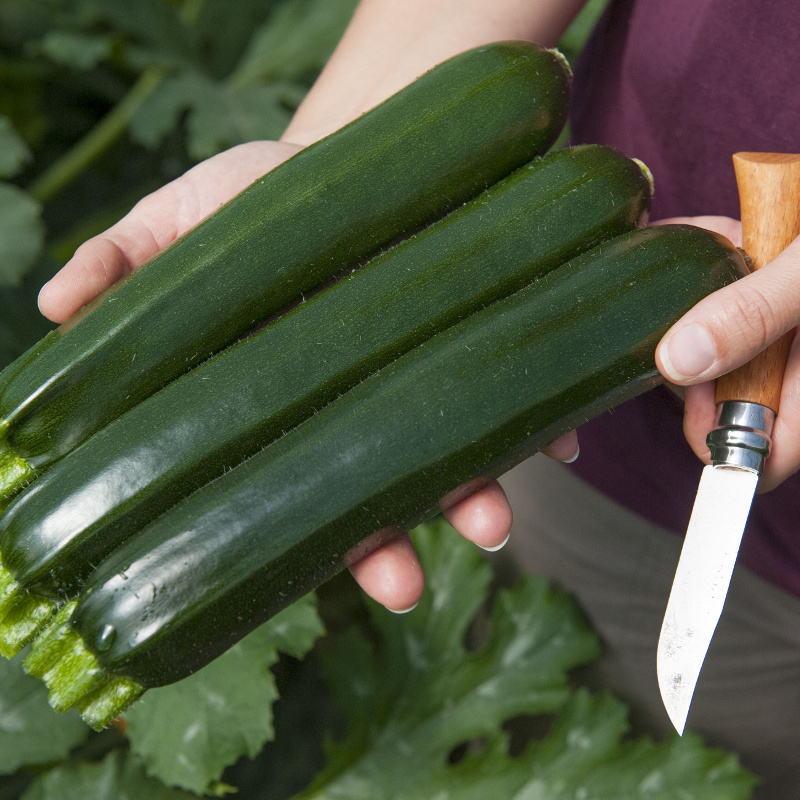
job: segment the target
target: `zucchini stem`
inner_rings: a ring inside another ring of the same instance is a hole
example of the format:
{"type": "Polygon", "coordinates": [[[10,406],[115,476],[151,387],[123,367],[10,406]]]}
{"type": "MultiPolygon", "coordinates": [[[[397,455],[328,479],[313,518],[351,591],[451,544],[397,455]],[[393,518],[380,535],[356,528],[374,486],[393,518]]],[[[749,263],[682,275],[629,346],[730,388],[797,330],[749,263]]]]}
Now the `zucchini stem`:
{"type": "Polygon", "coordinates": [[[35,470],[26,460],[11,450],[5,442],[0,441],[0,514],[19,491],[30,483],[36,476],[35,470]]]}
{"type": "Polygon", "coordinates": [[[57,606],[53,601],[37,594],[30,594],[17,583],[10,571],[0,565],[0,655],[10,659],[22,650],[35,636],[56,611],[57,606]]]}
{"type": "Polygon", "coordinates": [[[162,81],[166,74],[166,69],[159,64],[147,68],[125,96],[111,111],[66,153],[52,165],[27,188],[28,193],[36,200],[43,205],[48,202],[96,161],[126,130],[133,116],[144,101],[162,81]]]}
{"type": "Polygon", "coordinates": [[[73,600],[63,606],[55,617],[34,642],[31,652],[23,663],[25,671],[43,681],[50,691],[49,702],[54,709],[62,711],[75,707],[89,726],[99,730],[107,726],[131,703],[143,693],[144,687],[130,680],[109,674],[101,667],[71,623],[77,601],[73,600]]]}

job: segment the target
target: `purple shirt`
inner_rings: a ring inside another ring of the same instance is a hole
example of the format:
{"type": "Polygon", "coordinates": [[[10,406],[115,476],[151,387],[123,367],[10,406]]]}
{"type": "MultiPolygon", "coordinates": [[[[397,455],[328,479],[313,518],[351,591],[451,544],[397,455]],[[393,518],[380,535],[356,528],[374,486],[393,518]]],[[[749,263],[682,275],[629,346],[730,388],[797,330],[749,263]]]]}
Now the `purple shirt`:
{"type": "MultiPolygon", "coordinates": [[[[796,74],[800,63],[800,27],[795,0],[613,0],[577,66],[572,121],[572,141],[610,144],[644,161],[655,175],[652,219],[705,214],[740,215],[731,157],[737,151],[800,152],[800,88],[796,74]]],[[[680,534],[686,530],[702,466],[685,442],[682,432],[682,404],[667,388],[660,388],[588,423],[580,428],[581,456],[572,467],[576,474],[609,496],[654,523],[680,534]]],[[[755,498],[739,559],[764,579],[800,597],[800,478],[796,475],[773,491],[755,498]]]]}

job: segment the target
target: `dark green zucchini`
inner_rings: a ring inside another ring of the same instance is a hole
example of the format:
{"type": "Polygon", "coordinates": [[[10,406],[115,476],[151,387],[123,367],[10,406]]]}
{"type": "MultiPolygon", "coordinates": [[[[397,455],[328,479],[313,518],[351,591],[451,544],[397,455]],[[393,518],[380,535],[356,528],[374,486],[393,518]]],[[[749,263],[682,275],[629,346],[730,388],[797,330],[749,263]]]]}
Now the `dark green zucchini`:
{"type": "Polygon", "coordinates": [[[102,726],[143,689],[177,681],[212,660],[257,625],[343,567],[369,533],[392,526],[409,527],[436,512],[440,498],[471,479],[498,475],[586,419],[655,385],[660,379],[654,364],[655,345],[670,325],[701,298],[735,279],[744,269],[742,255],[725,239],[696,227],[649,227],[605,243],[426,341],[359,384],[257,455],[187,498],[138,534],[98,567],[77,599],[67,604],[34,644],[25,669],[47,681],[55,708],[77,705],[91,725],[102,726]]]}
{"type": "Polygon", "coordinates": [[[569,69],[561,55],[528,42],[505,42],[480,47],[445,62],[381,105],[277,167],[146,265],[125,278],[59,329],[58,339],[15,373],[0,393],[0,448],[9,454],[0,460],[0,495],[7,495],[114,418],[232,342],[265,319],[391,243],[453,209],[551,146],[564,125],[569,99],[569,69]],[[27,471],[20,478],[21,460],[27,471]]]}
{"type": "Polygon", "coordinates": [[[48,597],[55,600],[74,592],[90,571],[123,540],[191,492],[245,460],[383,366],[460,319],[513,292],[592,246],[636,227],[649,208],[650,181],[637,164],[611,148],[591,145],[563,150],[530,163],[445,218],[399,244],[255,334],[192,371],[108,425],[51,468],[0,517],[0,549],[4,571],[0,569],[0,652],[8,656],[23,646],[46,611],[48,597]]]}

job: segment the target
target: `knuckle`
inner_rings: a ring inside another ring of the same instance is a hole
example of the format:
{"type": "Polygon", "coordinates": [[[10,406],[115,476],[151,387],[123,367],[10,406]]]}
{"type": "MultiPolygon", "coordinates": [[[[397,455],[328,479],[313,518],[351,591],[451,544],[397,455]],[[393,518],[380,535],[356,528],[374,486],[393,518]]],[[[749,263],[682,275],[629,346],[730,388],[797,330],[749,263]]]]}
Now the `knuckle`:
{"type": "Polygon", "coordinates": [[[746,291],[738,291],[731,294],[730,305],[725,314],[728,329],[732,338],[744,343],[754,351],[760,351],[785,332],[783,324],[783,315],[774,298],[757,286],[749,286],[746,291]]]}

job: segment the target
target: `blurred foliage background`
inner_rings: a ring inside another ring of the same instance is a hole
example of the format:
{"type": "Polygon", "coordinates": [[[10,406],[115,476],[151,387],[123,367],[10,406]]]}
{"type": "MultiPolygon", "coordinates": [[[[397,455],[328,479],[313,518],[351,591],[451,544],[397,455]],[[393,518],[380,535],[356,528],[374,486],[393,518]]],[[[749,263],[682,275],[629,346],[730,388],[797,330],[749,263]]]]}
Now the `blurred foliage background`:
{"type": "Polygon", "coordinates": [[[39,286],[65,262],[80,243],[118,220],[137,200],[204,158],[243,141],[277,138],[337,42],[356,5],[353,0],[7,0],[0,0],[0,366],[6,364],[48,329],[34,306],[39,286]]]}

